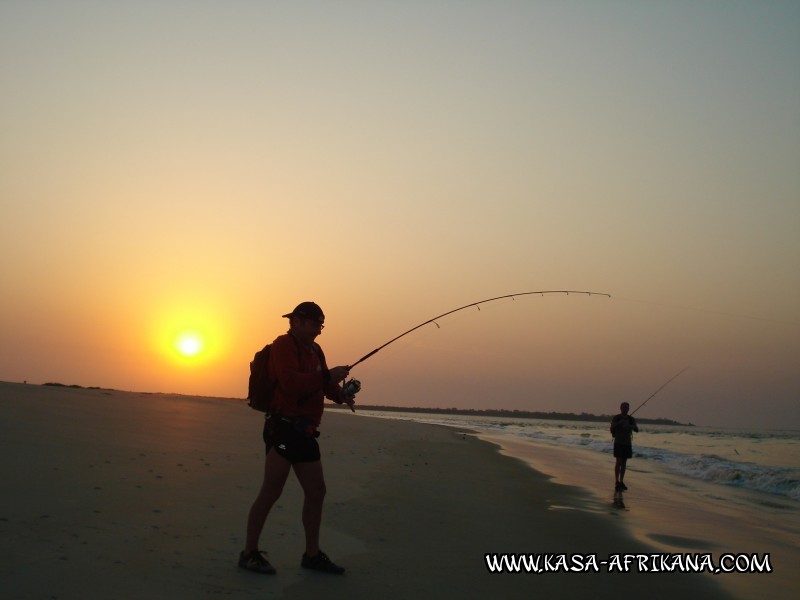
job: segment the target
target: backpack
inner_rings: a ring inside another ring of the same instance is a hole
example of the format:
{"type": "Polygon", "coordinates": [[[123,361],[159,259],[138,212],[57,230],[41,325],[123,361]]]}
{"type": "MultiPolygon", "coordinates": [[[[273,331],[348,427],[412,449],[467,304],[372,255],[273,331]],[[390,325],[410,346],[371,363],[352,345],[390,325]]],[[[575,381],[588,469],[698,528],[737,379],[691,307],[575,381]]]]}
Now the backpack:
{"type": "Polygon", "coordinates": [[[263,349],[255,353],[253,360],[250,363],[250,372],[248,384],[248,403],[251,408],[263,412],[269,412],[277,383],[269,379],[268,367],[271,344],[267,344],[263,349]]]}
{"type": "MultiPolygon", "coordinates": [[[[271,406],[278,383],[270,379],[268,369],[271,344],[267,344],[262,350],[256,352],[253,359],[250,363],[250,372],[248,384],[248,405],[255,410],[267,413],[271,412],[271,406]]],[[[325,359],[320,347],[314,342],[313,347],[319,358],[321,366],[326,369],[325,359]]],[[[297,346],[298,360],[300,357],[300,345],[297,346]]],[[[297,340],[292,337],[296,344],[297,340]]]]}

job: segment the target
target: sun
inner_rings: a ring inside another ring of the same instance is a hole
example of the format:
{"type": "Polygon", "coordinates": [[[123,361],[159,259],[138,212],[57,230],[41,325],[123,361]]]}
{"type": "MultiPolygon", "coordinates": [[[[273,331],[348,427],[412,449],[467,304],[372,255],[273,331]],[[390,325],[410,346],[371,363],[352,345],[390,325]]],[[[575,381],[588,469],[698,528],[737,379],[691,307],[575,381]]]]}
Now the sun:
{"type": "Polygon", "coordinates": [[[178,333],[174,345],[176,350],[181,356],[189,358],[202,354],[205,345],[202,337],[197,332],[189,331],[178,333]]]}
{"type": "Polygon", "coordinates": [[[170,365],[191,370],[217,363],[225,354],[227,346],[227,339],[224,315],[213,307],[186,305],[177,302],[165,303],[153,318],[152,333],[152,349],[170,365]]]}
{"type": "Polygon", "coordinates": [[[213,337],[205,326],[185,325],[172,328],[165,338],[163,347],[174,361],[184,366],[198,366],[209,361],[214,353],[213,337]]]}

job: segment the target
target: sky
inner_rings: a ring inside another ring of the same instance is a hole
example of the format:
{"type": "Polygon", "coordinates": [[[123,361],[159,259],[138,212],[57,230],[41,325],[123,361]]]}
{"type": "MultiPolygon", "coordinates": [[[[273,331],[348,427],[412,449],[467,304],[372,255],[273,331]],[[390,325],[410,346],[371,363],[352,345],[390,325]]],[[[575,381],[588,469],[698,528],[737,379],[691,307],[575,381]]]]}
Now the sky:
{"type": "Polygon", "coordinates": [[[690,367],[636,414],[704,425],[752,428],[800,428],[800,2],[699,1],[375,1],[1,0],[0,8],[0,380],[243,398],[252,354],[288,329],[284,314],[301,301],[317,301],[326,313],[326,327],[319,340],[331,365],[347,365],[409,328],[459,306],[502,295],[544,290],[585,290],[612,295],[521,296],[454,313],[403,338],[356,367],[361,404],[506,409],[614,414],[623,400],[636,407],[679,370],[690,367]]]}

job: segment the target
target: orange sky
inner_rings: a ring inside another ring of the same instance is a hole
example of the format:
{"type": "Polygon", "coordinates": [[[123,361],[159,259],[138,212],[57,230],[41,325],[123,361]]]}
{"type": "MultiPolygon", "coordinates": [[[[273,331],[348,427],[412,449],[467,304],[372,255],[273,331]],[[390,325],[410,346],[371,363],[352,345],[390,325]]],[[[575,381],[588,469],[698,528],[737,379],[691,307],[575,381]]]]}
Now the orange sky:
{"type": "Polygon", "coordinates": [[[504,294],[542,289],[581,289],[611,293],[614,298],[528,297],[462,312],[404,338],[358,367],[362,403],[612,413],[622,399],[637,405],[683,366],[692,366],[640,413],[703,424],[800,428],[800,74],[800,8],[789,4],[729,7],[723,2],[643,6],[621,2],[384,4],[211,2],[189,10],[177,1],[160,3],[0,3],[0,281],[0,379],[239,397],[246,394],[247,365],[255,351],[287,328],[280,316],[305,299],[319,302],[329,318],[321,342],[332,364],[349,363],[415,324],[464,304],[504,294]],[[192,360],[176,355],[174,338],[185,329],[201,332],[205,350],[192,360]]]}

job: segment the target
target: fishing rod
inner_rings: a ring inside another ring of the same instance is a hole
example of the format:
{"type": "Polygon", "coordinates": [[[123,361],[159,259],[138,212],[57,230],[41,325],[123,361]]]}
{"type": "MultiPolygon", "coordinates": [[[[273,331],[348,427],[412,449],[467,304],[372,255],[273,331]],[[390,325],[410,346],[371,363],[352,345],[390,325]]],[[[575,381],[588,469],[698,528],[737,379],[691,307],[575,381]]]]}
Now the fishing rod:
{"type": "Polygon", "coordinates": [[[687,370],[690,368],[687,366],[668,380],[663,384],[630,414],[630,416],[634,416],[632,415],[641,408],[660,391],[664,388],[671,382],[687,370]]]}
{"type": "Polygon", "coordinates": [[[423,322],[416,326],[404,332],[373,350],[346,368],[350,370],[360,363],[369,358],[387,346],[414,331],[428,324],[433,323],[439,328],[437,321],[444,317],[467,308],[476,307],[480,310],[480,305],[502,299],[510,298],[514,299],[519,296],[534,295],[542,295],[562,294],[566,295],[573,294],[605,296],[611,298],[610,294],[587,291],[557,290],[547,290],[543,291],[535,291],[504,295],[468,304],[441,314],[423,322]]]}

